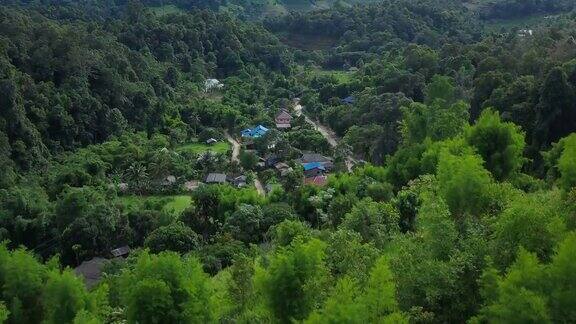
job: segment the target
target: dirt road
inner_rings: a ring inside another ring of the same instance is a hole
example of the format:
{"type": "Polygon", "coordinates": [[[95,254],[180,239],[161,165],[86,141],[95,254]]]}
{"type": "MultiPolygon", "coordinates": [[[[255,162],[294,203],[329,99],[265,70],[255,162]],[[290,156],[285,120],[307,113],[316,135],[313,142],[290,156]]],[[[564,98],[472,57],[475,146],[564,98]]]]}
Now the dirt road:
{"type": "Polygon", "coordinates": [[[265,196],[266,194],[265,190],[260,180],[256,177],[254,180],[254,184],[257,191],[260,195],[265,196]]]}
{"type": "Polygon", "coordinates": [[[225,136],[227,140],[232,146],[233,150],[232,151],[231,161],[239,163],[240,145],[228,132],[225,132],[225,136]]]}
{"type": "MultiPolygon", "coordinates": [[[[329,128],[323,125],[318,122],[313,120],[303,113],[303,106],[299,103],[299,99],[295,101],[294,110],[296,115],[299,116],[304,115],[306,122],[314,126],[315,129],[323,135],[331,147],[335,148],[338,145],[339,139],[335,133],[329,128]]],[[[356,161],[353,157],[349,155],[346,159],[345,163],[348,171],[351,172],[354,165],[356,161]]]]}

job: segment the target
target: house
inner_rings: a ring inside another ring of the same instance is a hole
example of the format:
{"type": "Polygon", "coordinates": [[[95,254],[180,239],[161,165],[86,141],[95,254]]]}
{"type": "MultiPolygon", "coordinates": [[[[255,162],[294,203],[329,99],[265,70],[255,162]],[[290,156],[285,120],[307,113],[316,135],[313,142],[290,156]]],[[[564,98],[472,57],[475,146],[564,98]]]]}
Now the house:
{"type": "Polygon", "coordinates": [[[285,163],[281,162],[276,164],[275,165],[274,167],[280,175],[282,177],[284,177],[294,170],[291,167],[285,163]]]}
{"type": "Polygon", "coordinates": [[[218,142],[219,141],[214,138],[208,138],[210,139],[206,140],[206,144],[208,145],[212,145],[218,142]]]}
{"type": "Polygon", "coordinates": [[[110,251],[113,257],[117,258],[118,257],[123,257],[127,256],[130,252],[130,247],[126,245],[127,246],[123,246],[110,251]]]}
{"type": "Polygon", "coordinates": [[[291,123],[292,117],[287,111],[283,110],[275,117],[276,128],[281,129],[287,129],[291,127],[291,123]]]}
{"type": "Polygon", "coordinates": [[[253,128],[248,128],[241,131],[241,137],[246,138],[259,138],[265,135],[269,130],[269,129],[261,125],[259,125],[253,128]]]}
{"type": "Polygon", "coordinates": [[[247,178],[245,175],[241,175],[237,177],[236,177],[231,180],[232,183],[235,187],[240,188],[246,187],[247,183],[247,178]]]}
{"type": "Polygon", "coordinates": [[[305,178],[304,183],[304,184],[309,185],[320,186],[324,186],[327,184],[328,180],[327,176],[323,175],[319,175],[319,176],[305,178]]]}
{"type": "Polygon", "coordinates": [[[300,159],[297,161],[303,165],[309,163],[317,162],[319,163],[328,171],[332,170],[334,166],[332,159],[317,153],[304,153],[300,159]]]}
{"type": "Polygon", "coordinates": [[[304,153],[299,160],[300,163],[305,164],[303,163],[319,162],[323,163],[325,162],[329,162],[333,161],[330,158],[318,153],[304,153]]]}
{"type": "Polygon", "coordinates": [[[226,183],[226,175],[221,173],[209,173],[206,178],[205,181],[207,184],[221,184],[226,183]]]}
{"type": "Polygon", "coordinates": [[[214,90],[218,90],[223,88],[225,86],[219,80],[212,78],[208,78],[210,79],[205,80],[204,86],[204,90],[206,93],[211,91],[214,90]]]}
{"type": "Polygon", "coordinates": [[[314,177],[320,175],[324,175],[325,171],[326,173],[326,168],[319,162],[310,162],[312,163],[307,163],[303,164],[304,170],[304,174],[306,178],[310,177],[314,177]]]}
{"type": "Polygon", "coordinates": [[[350,105],[354,104],[356,102],[356,98],[353,96],[349,96],[345,98],[340,101],[345,104],[350,105]]]}
{"type": "Polygon", "coordinates": [[[265,156],[265,166],[271,168],[275,166],[280,160],[280,159],[277,155],[273,154],[272,154],[265,156]]]}
{"type": "Polygon", "coordinates": [[[107,261],[107,259],[99,257],[95,257],[90,260],[82,262],[79,266],[74,269],[75,274],[83,278],[85,284],[87,288],[91,288],[98,284],[102,277],[102,271],[107,261]]]}

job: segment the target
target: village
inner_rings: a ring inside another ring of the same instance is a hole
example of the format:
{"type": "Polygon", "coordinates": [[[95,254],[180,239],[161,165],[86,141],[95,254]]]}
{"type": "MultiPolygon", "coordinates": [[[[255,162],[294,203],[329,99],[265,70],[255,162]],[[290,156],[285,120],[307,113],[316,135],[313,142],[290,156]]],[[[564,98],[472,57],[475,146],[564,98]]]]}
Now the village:
{"type": "MultiPolygon", "coordinates": [[[[233,146],[231,161],[242,164],[239,155],[244,154],[254,157],[256,162],[252,168],[255,174],[252,178],[257,191],[264,195],[270,193],[273,189],[278,187],[282,181],[278,181],[295,174],[301,175],[300,183],[304,185],[323,186],[327,184],[329,173],[334,170],[334,163],[333,158],[319,152],[309,151],[300,152],[296,158],[287,157],[281,150],[276,148],[278,134],[270,136],[273,132],[285,133],[293,130],[293,115],[297,117],[303,117],[305,122],[313,127],[321,133],[332,147],[336,146],[335,137],[328,132],[323,132],[320,125],[316,125],[312,120],[302,115],[302,107],[297,98],[293,100],[292,112],[288,109],[282,109],[275,115],[273,127],[268,127],[260,124],[241,130],[235,138],[226,133],[226,139],[233,146]],[[272,180],[262,184],[260,178],[272,180]],[[261,146],[259,142],[266,142],[265,148],[261,146]],[[273,173],[274,177],[269,176],[273,173]],[[275,137],[271,139],[266,137],[275,137]]],[[[202,183],[209,184],[223,184],[227,183],[238,188],[249,186],[249,177],[245,174],[228,174],[220,172],[209,172],[202,183]]],[[[186,187],[192,190],[200,184],[195,181],[194,186],[189,185],[186,187]]],[[[208,144],[212,145],[216,143],[216,139],[209,139],[208,144]]]]}
{"type": "MultiPolygon", "coordinates": [[[[349,154],[335,162],[334,153],[339,143],[339,139],[332,130],[307,116],[299,98],[284,101],[282,106],[270,110],[270,118],[267,122],[233,130],[208,129],[201,131],[194,142],[172,151],[165,148],[161,150],[166,155],[177,154],[182,159],[195,158],[194,167],[195,173],[191,176],[179,174],[165,174],[161,177],[147,182],[145,189],[139,188],[139,184],[134,181],[123,181],[113,185],[122,195],[168,195],[181,194],[194,191],[203,185],[228,185],[238,188],[254,187],[260,195],[266,196],[276,189],[305,185],[321,187],[327,185],[329,173],[336,171],[351,171],[357,160],[349,154]],[[306,143],[310,136],[317,142],[306,143]]],[[[209,78],[204,83],[204,93],[208,96],[217,96],[224,92],[225,85],[217,79],[209,78]]],[[[352,95],[340,100],[345,105],[353,105],[356,101],[352,95]]]]}
{"type": "MultiPolygon", "coordinates": [[[[172,175],[164,176],[150,184],[150,191],[159,197],[192,192],[204,185],[228,185],[238,189],[254,187],[260,196],[265,196],[289,183],[298,186],[304,185],[323,187],[327,185],[329,174],[335,171],[335,160],[323,152],[302,151],[289,147],[281,147],[282,137],[289,132],[298,132],[301,127],[310,127],[324,138],[331,151],[338,145],[338,139],[331,130],[305,115],[300,100],[297,98],[291,101],[291,109],[281,109],[275,114],[273,126],[269,127],[260,124],[240,130],[235,137],[224,130],[223,139],[216,135],[203,139],[202,143],[196,143],[195,146],[206,148],[207,150],[198,154],[196,164],[207,159],[214,163],[209,163],[204,177],[190,180],[172,175]],[[220,156],[227,156],[224,160],[217,159],[220,156]]],[[[130,254],[131,249],[127,244],[111,250],[105,255],[86,260],[74,269],[75,273],[83,277],[87,288],[95,286],[101,281],[104,265],[111,260],[122,260],[130,254]]],[[[127,198],[138,196],[142,197],[134,183],[121,182],[113,186],[127,198]]],[[[206,83],[206,92],[222,90],[223,86],[217,79],[208,79],[206,83]]],[[[346,156],[344,162],[344,168],[350,172],[357,161],[351,156],[346,156]]],[[[352,96],[341,101],[346,104],[354,104],[352,96]]],[[[160,153],[168,155],[174,153],[163,147],[160,153]]],[[[179,214],[183,210],[169,210],[164,207],[165,211],[179,214]]],[[[181,209],[186,208],[191,203],[188,199],[181,209]]],[[[189,199],[189,196],[175,196],[189,199]]]]}
{"type": "MultiPolygon", "coordinates": [[[[200,179],[187,180],[182,183],[184,191],[194,191],[201,185],[228,184],[237,188],[245,188],[253,185],[260,195],[266,195],[276,188],[280,188],[285,179],[296,177],[301,185],[323,186],[327,184],[329,174],[335,169],[334,159],[326,151],[302,150],[286,147],[286,143],[282,143],[284,137],[290,133],[298,132],[305,128],[311,128],[323,136],[332,151],[338,144],[338,139],[331,130],[322,125],[305,115],[299,98],[293,98],[286,106],[282,107],[274,114],[273,123],[267,124],[257,124],[240,130],[231,134],[226,130],[220,138],[216,136],[202,140],[208,149],[199,159],[211,154],[211,148],[226,142],[232,147],[229,151],[231,168],[217,168],[210,170],[200,179]]],[[[221,92],[225,88],[223,83],[216,79],[210,78],[204,82],[204,92],[208,95],[221,92]]],[[[344,161],[347,170],[351,171],[356,160],[349,156],[344,161]]],[[[168,176],[163,181],[163,185],[177,185],[177,180],[172,176],[168,176]]],[[[356,101],[352,95],[341,100],[343,104],[352,105],[356,101]]]]}

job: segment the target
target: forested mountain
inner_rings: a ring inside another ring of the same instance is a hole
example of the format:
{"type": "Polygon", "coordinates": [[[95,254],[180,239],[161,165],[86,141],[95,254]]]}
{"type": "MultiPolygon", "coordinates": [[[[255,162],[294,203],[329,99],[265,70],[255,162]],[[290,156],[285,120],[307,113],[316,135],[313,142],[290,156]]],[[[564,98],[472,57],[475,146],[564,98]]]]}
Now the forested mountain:
{"type": "Polygon", "coordinates": [[[476,12],[484,19],[505,19],[523,17],[540,14],[555,14],[570,11],[574,9],[576,4],[572,1],[568,0],[536,0],[532,1],[512,0],[464,0],[463,2],[465,6],[476,12]]]}
{"type": "Polygon", "coordinates": [[[0,323],[576,323],[576,59],[576,14],[571,1],[460,1],[424,0],[344,1],[98,1],[32,1],[0,0],[0,323]]]}
{"type": "MultiPolygon", "coordinates": [[[[127,128],[146,131],[150,134],[161,129],[175,131],[184,114],[191,114],[190,100],[195,100],[205,77],[224,77],[249,70],[252,78],[269,71],[286,74],[291,57],[275,39],[257,27],[241,25],[229,17],[205,11],[162,19],[134,9],[125,20],[100,26],[79,22],[61,24],[44,18],[37,14],[1,8],[0,36],[2,40],[1,78],[3,115],[1,134],[3,148],[18,166],[26,170],[39,167],[48,158],[49,153],[76,148],[80,146],[101,142],[127,128]]],[[[229,118],[234,119],[235,112],[229,118]]]]}

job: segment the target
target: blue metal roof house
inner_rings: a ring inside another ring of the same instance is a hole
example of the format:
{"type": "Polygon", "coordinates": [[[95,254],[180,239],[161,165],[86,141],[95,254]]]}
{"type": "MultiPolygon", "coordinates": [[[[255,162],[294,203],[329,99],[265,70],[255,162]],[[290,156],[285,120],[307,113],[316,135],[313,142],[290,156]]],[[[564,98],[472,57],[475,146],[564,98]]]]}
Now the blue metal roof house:
{"type": "Polygon", "coordinates": [[[258,138],[263,136],[267,133],[269,129],[261,125],[256,126],[256,127],[251,129],[249,128],[241,131],[241,137],[252,138],[258,138]]]}
{"type": "Polygon", "coordinates": [[[305,171],[309,171],[314,169],[318,169],[324,171],[326,170],[323,164],[319,162],[310,162],[312,163],[307,163],[303,164],[304,170],[305,171]]]}

